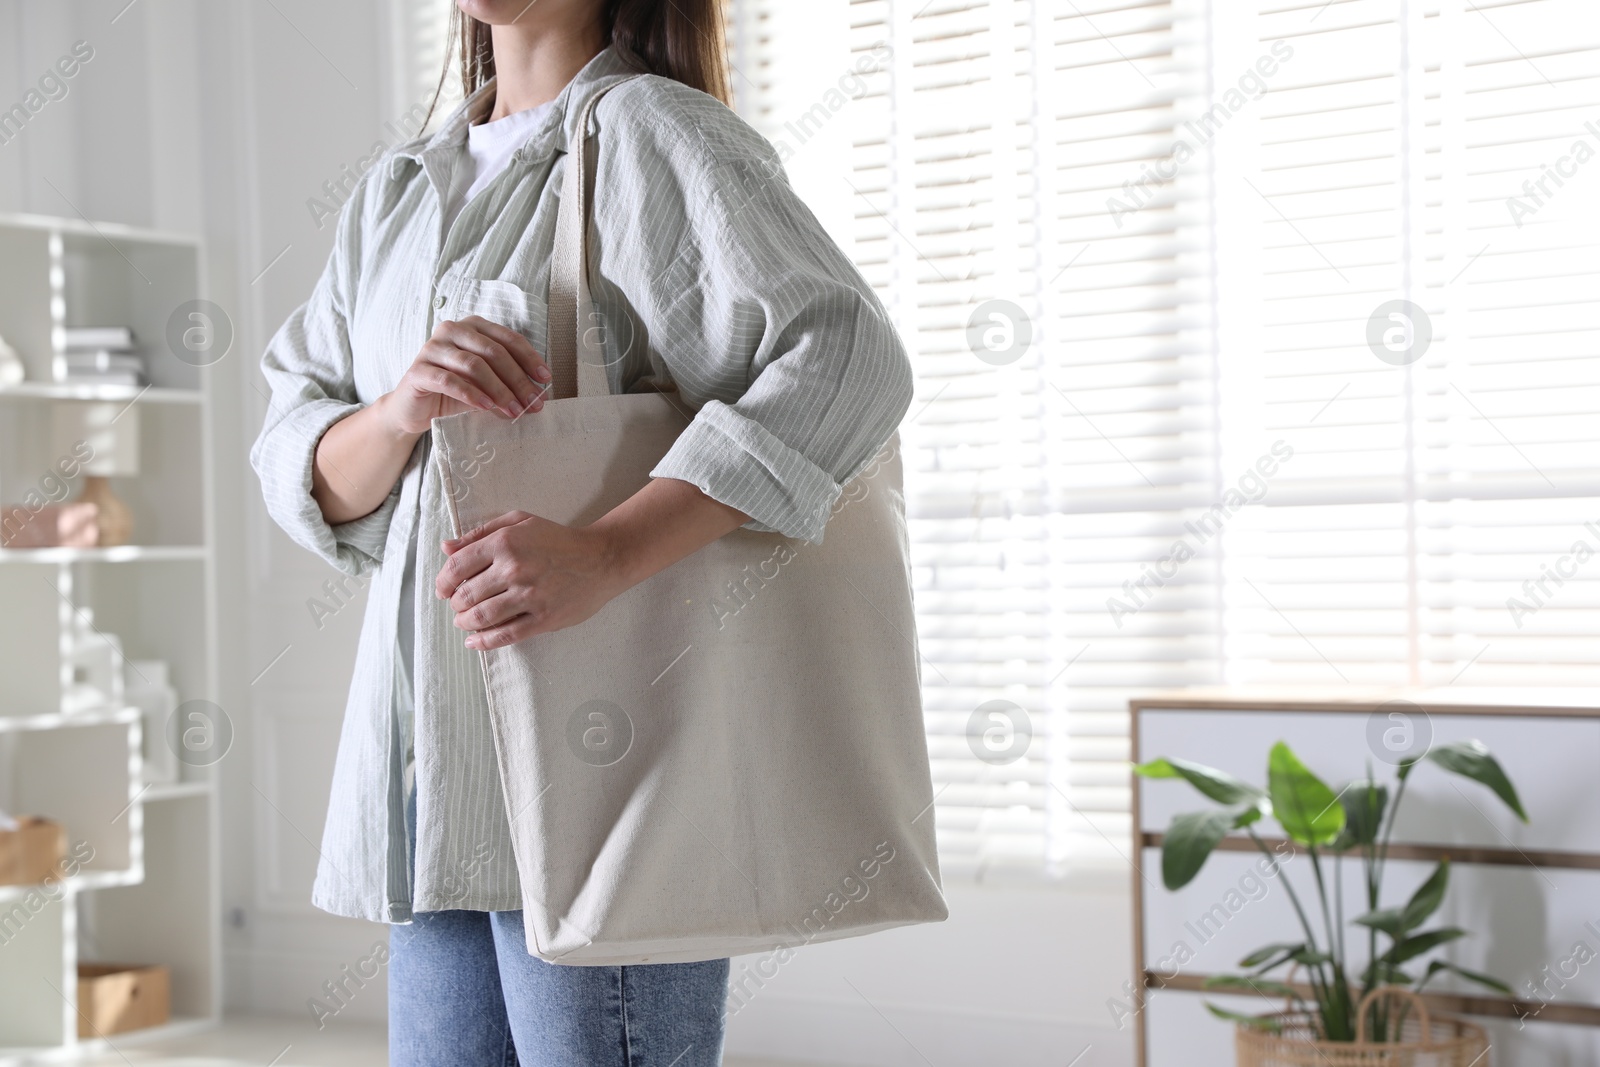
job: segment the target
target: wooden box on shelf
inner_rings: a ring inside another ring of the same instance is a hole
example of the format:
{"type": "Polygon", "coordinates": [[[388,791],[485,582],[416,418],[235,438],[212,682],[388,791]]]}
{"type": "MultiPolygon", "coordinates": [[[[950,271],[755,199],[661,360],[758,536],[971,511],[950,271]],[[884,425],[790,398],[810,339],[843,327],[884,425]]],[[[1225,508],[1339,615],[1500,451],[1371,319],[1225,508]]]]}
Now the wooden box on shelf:
{"type": "Polygon", "coordinates": [[[65,829],[59,823],[39,817],[17,818],[18,827],[13,830],[0,830],[0,885],[36,885],[58,876],[59,865],[65,857],[67,846],[65,829]]]}
{"type": "Polygon", "coordinates": [[[79,1038],[102,1037],[164,1024],[170,1018],[170,980],[168,967],[104,963],[80,963],[78,967],[78,986],[79,1038]]]}

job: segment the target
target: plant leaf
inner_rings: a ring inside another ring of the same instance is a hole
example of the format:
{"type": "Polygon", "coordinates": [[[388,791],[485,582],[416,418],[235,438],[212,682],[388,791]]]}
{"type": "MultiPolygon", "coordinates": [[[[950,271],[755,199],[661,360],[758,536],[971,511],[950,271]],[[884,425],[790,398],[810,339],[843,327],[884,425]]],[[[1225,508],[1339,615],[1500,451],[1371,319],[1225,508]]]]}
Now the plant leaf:
{"type": "Polygon", "coordinates": [[[1255,803],[1265,798],[1265,791],[1244,782],[1222,771],[1181,759],[1159,758],[1134,767],[1135,774],[1150,778],[1183,778],[1207,797],[1224,805],[1255,803]]]}
{"type": "Polygon", "coordinates": [[[1402,912],[1402,932],[1408,932],[1421,926],[1441,905],[1449,881],[1449,861],[1446,857],[1438,865],[1433,873],[1414,893],[1402,912]]]}
{"type": "Polygon", "coordinates": [[[1162,853],[1162,871],[1164,884],[1168,890],[1176,890],[1188,884],[1198,873],[1211,853],[1233,825],[1238,814],[1230,809],[1217,809],[1211,811],[1181,814],[1174,817],[1165,835],[1162,853]]]}
{"type": "Polygon", "coordinates": [[[1285,983],[1246,976],[1221,975],[1208,978],[1202,983],[1205,989],[1287,997],[1299,1002],[1304,998],[1295,988],[1285,983]]]}
{"type": "Polygon", "coordinates": [[[1271,1015],[1253,1016],[1248,1016],[1226,1010],[1207,1002],[1205,1006],[1212,1014],[1218,1018],[1276,1034],[1282,1032],[1282,1023],[1271,1015]]]}
{"type": "Polygon", "coordinates": [[[1445,769],[1473,780],[1489,788],[1525,823],[1529,821],[1514,787],[1486,746],[1476,740],[1464,740],[1434,747],[1427,752],[1425,757],[1445,769]]]}
{"type": "Polygon", "coordinates": [[[1398,938],[1404,935],[1403,920],[1403,908],[1387,908],[1378,910],[1353,918],[1352,922],[1378,930],[1394,938],[1398,938]]]}
{"type": "Polygon", "coordinates": [[[1398,941],[1382,956],[1386,962],[1397,965],[1414,958],[1438,946],[1468,935],[1466,930],[1450,927],[1425,932],[1398,941]]]}
{"type": "Polygon", "coordinates": [[[1379,909],[1352,919],[1354,923],[1376,929],[1399,941],[1429,918],[1440,906],[1448,885],[1449,860],[1441,861],[1430,876],[1416,891],[1404,907],[1379,909]]]}
{"type": "Polygon", "coordinates": [[[1345,827],[1333,847],[1341,851],[1374,843],[1380,831],[1388,800],[1387,786],[1368,780],[1349,784],[1339,795],[1340,804],[1344,809],[1346,818],[1345,827]]]}
{"type": "Polygon", "coordinates": [[[1488,975],[1468,970],[1446,961],[1436,960],[1430,963],[1427,973],[1416,988],[1419,990],[1438,973],[1448,971],[1508,996],[1515,996],[1513,990],[1505,983],[1488,975]]]}
{"type": "Polygon", "coordinates": [[[1271,967],[1292,957],[1294,953],[1305,948],[1305,942],[1299,943],[1273,943],[1257,949],[1239,961],[1238,966],[1247,968],[1256,967],[1277,956],[1282,956],[1275,962],[1266,966],[1271,967]]]}
{"type": "Polygon", "coordinates": [[[1269,793],[1275,817],[1291,840],[1304,845],[1325,845],[1336,839],[1345,826],[1345,812],[1336,794],[1298,759],[1284,742],[1279,741],[1272,749],[1269,758],[1269,793]]]}

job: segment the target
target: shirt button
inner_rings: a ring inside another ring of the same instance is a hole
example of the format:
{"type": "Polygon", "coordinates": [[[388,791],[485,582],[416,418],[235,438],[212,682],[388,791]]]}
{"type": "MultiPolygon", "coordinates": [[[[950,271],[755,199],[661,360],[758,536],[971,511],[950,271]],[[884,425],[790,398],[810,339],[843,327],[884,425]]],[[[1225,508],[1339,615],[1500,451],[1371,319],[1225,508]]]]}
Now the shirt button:
{"type": "Polygon", "coordinates": [[[433,302],[433,307],[436,309],[440,309],[444,307],[446,303],[446,297],[443,295],[437,295],[433,302]]]}

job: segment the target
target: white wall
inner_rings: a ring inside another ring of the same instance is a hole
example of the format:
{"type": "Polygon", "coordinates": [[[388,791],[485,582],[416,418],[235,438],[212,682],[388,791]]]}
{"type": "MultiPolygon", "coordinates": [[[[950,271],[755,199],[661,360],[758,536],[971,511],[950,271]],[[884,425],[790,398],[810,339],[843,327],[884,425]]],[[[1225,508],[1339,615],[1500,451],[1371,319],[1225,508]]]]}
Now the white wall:
{"type": "MultiPolygon", "coordinates": [[[[97,50],[62,100],[48,104],[0,154],[0,212],[30,211],[202,232],[208,243],[208,293],[235,321],[236,347],[217,367],[216,443],[221,669],[214,698],[233,719],[237,740],[221,765],[224,915],[227,1000],[230,1010],[292,1014],[386,933],[380,926],[323,915],[307,903],[361,609],[359,598],[318,629],[305,605],[335,573],[293,545],[266,520],[246,454],[265,408],[256,362],[267,338],[309,292],[326,258],[333,227],[316,225],[306,203],[345,165],[366,154],[410,104],[389,48],[393,35],[386,0],[273,0],[72,0],[0,5],[0,104],[8,105],[77,39],[89,40],[97,50]]],[[[1065,1064],[1126,1064],[1129,1035],[1116,1031],[1105,1002],[1119,993],[1130,967],[1125,877],[1115,872],[1058,887],[952,888],[949,923],[804,950],[741,1009],[730,1026],[730,1048],[750,1054],[848,1064],[1065,1064]]],[[[345,1015],[381,1019],[386,997],[380,980],[357,992],[345,1015]]]]}
{"type": "Polygon", "coordinates": [[[758,956],[734,960],[732,980],[738,1006],[729,1026],[729,1052],[873,1067],[972,1065],[1118,1067],[1131,1063],[1132,1028],[1119,1030],[1106,1001],[1122,996],[1121,983],[1131,975],[1130,914],[1125,868],[1051,887],[947,885],[951,916],[947,923],[892,931],[868,938],[809,947],[766,982],[773,969],[758,956]]]}

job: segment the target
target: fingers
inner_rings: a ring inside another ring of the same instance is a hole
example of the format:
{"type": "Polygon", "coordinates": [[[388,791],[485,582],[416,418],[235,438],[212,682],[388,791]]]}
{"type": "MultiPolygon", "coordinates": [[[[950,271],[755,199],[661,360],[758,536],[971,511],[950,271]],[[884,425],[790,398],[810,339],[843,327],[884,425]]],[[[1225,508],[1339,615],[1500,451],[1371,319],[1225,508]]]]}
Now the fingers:
{"type": "Polygon", "coordinates": [[[463,324],[472,326],[505,348],[527,376],[533,379],[541,390],[546,389],[553,376],[551,370],[526,337],[517,331],[473,314],[462,320],[463,324]]]}
{"type": "Polygon", "coordinates": [[[470,529],[458,538],[444,540],[442,544],[447,555],[453,554],[457,549],[480,540],[485,536],[503,528],[517,524],[529,518],[528,512],[513,511],[494,518],[470,529]]]}
{"type": "Polygon", "coordinates": [[[455,615],[453,623],[456,628],[476,633],[492,629],[520,616],[529,617],[525,590],[520,594],[504,590],[455,615]]]}
{"type": "Polygon", "coordinates": [[[498,411],[510,417],[516,415],[521,408],[519,401],[488,367],[486,361],[475,354],[462,352],[446,341],[430,341],[423,351],[419,365],[415,370],[417,380],[425,390],[460,400],[471,408],[498,411]]]}
{"type": "Polygon", "coordinates": [[[459,402],[470,409],[493,410],[499,408],[495,400],[471,379],[436,363],[427,360],[425,355],[425,361],[413,368],[412,375],[420,392],[441,395],[459,402]]]}
{"type": "Polygon", "coordinates": [[[524,614],[515,617],[500,625],[467,635],[464,643],[469,649],[484,650],[502,647],[516,643],[538,632],[538,628],[531,616],[524,614]]]}
{"type": "MultiPolygon", "coordinates": [[[[508,584],[495,568],[491,567],[460,583],[448,602],[458,616],[497,597],[508,589],[508,584]]],[[[477,629],[484,625],[499,621],[481,615],[473,617],[478,624],[470,628],[477,629]]]]}
{"type": "Polygon", "coordinates": [[[441,599],[451,599],[462,584],[489,568],[495,562],[491,544],[481,541],[460,548],[453,553],[437,575],[435,584],[436,594],[441,599]]]}
{"type": "MultiPolygon", "coordinates": [[[[479,351],[489,345],[484,336],[468,326],[448,322],[440,324],[423,350],[428,362],[468,381],[493,399],[493,406],[510,419],[527,407],[524,397],[508,386],[494,366],[494,359],[508,364],[511,358],[502,351],[498,358],[479,351]]],[[[531,385],[525,382],[522,391],[531,396],[531,385]]]]}
{"type": "Polygon", "coordinates": [[[466,320],[441,322],[435,332],[434,339],[454,347],[460,354],[459,361],[473,373],[474,380],[494,395],[504,409],[509,398],[510,414],[514,416],[541,407],[545,385],[534,376],[543,367],[524,338],[512,331],[476,316],[466,320]],[[519,359],[517,352],[522,352],[525,359],[519,359]]]}

